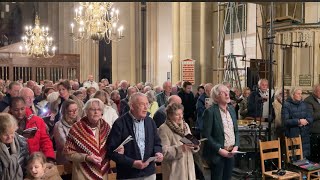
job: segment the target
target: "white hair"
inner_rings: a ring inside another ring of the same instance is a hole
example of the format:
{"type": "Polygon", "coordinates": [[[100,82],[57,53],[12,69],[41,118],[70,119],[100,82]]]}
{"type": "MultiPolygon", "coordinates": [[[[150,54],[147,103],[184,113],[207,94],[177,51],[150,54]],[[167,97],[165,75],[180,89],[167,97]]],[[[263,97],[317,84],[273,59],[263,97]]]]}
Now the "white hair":
{"type": "Polygon", "coordinates": [[[258,87],[260,87],[262,82],[263,82],[263,81],[268,83],[268,80],[266,79],[260,79],[258,82],[258,87]]]}
{"type": "Polygon", "coordinates": [[[146,98],[148,97],[144,94],[140,92],[135,92],[137,93],[134,93],[130,96],[129,101],[129,105],[131,105],[135,103],[136,102],[138,97],[146,97],[146,98]]]}
{"type": "Polygon", "coordinates": [[[303,91],[302,90],[302,88],[300,87],[292,87],[290,90],[290,96],[293,97],[294,93],[299,90],[303,91]]]}
{"type": "Polygon", "coordinates": [[[223,84],[218,84],[216,85],[211,89],[210,96],[213,100],[215,102],[217,101],[215,101],[217,97],[217,95],[218,97],[221,92],[220,87],[226,87],[224,88],[229,89],[223,84]]]}
{"type": "Polygon", "coordinates": [[[100,99],[96,98],[92,98],[88,100],[85,104],[83,108],[83,110],[87,113],[89,109],[90,108],[91,108],[93,103],[96,102],[98,102],[98,104],[102,112],[104,109],[104,104],[100,99]]]}

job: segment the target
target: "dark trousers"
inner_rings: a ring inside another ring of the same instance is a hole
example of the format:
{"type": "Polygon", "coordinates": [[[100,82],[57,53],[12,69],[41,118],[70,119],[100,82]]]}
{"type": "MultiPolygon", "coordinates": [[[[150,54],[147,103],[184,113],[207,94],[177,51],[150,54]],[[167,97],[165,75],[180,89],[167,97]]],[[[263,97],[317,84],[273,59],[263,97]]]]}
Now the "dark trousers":
{"type": "Polygon", "coordinates": [[[234,168],[234,164],[235,162],[234,157],[230,158],[221,158],[221,160],[215,164],[209,163],[209,166],[211,170],[211,180],[231,180],[233,168],[234,168]]]}
{"type": "Polygon", "coordinates": [[[314,134],[312,133],[310,137],[310,147],[311,151],[310,155],[311,154],[309,159],[314,162],[315,162],[319,163],[320,161],[320,154],[319,150],[320,146],[320,134],[314,134]]]}

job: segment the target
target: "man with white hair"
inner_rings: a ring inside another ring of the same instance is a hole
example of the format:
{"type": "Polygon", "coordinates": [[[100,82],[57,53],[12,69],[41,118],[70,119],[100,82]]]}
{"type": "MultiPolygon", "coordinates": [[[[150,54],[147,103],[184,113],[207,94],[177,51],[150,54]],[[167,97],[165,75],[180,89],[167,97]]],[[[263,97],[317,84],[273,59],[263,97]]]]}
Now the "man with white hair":
{"type": "Polygon", "coordinates": [[[39,109],[35,108],[34,103],[34,93],[31,89],[27,87],[23,87],[19,92],[19,96],[23,98],[25,102],[26,106],[26,107],[30,108],[33,114],[38,115],[38,110],[39,109]]]}
{"type": "MultiPolygon", "coordinates": [[[[247,117],[249,117],[253,119],[255,118],[258,119],[262,118],[262,120],[268,121],[269,109],[269,97],[268,80],[266,79],[260,79],[258,82],[258,89],[252,92],[249,97],[248,100],[248,110],[247,117]]],[[[275,101],[274,100],[274,96],[273,95],[274,93],[272,89],[271,91],[272,97],[271,102],[275,101]]],[[[274,112],[272,108],[271,110],[273,112],[274,112]]]]}
{"type": "Polygon", "coordinates": [[[94,87],[98,92],[99,88],[98,83],[94,81],[94,79],[93,75],[89,75],[88,78],[88,80],[83,83],[83,87],[87,88],[86,89],[90,87],[94,87]]]}
{"type": "Polygon", "coordinates": [[[145,94],[138,92],[131,95],[129,103],[130,107],[130,111],[116,120],[108,137],[107,146],[108,157],[117,163],[117,179],[144,180],[156,180],[156,175],[155,162],[161,162],[163,159],[161,141],[158,135],[156,126],[153,120],[147,115],[149,103],[145,94]],[[124,154],[120,154],[115,151],[117,148],[128,136],[134,137],[134,140],[124,145],[124,154]],[[147,160],[151,157],[156,157],[155,161],[148,162],[147,160]]]}
{"type": "Polygon", "coordinates": [[[157,98],[157,100],[159,107],[167,103],[168,102],[168,98],[173,94],[171,94],[172,90],[172,86],[170,81],[167,81],[163,83],[163,92],[162,92],[156,96],[157,98]]]}
{"type": "Polygon", "coordinates": [[[236,113],[233,106],[229,104],[230,102],[229,90],[226,86],[222,84],[218,84],[213,87],[211,91],[211,97],[215,103],[209,108],[204,111],[203,116],[203,123],[204,121],[202,135],[209,140],[204,142],[203,154],[204,158],[207,162],[211,170],[211,179],[216,180],[230,180],[232,175],[232,171],[234,164],[234,152],[238,150],[239,144],[238,123],[237,125],[236,113]]]}
{"type": "Polygon", "coordinates": [[[165,121],[167,117],[166,114],[166,109],[167,105],[175,103],[177,104],[181,104],[182,102],[181,98],[177,95],[171,95],[168,99],[168,103],[165,104],[159,107],[157,111],[155,113],[153,117],[154,120],[156,124],[157,128],[159,128],[165,121]]]}
{"type": "Polygon", "coordinates": [[[126,98],[127,94],[128,82],[125,80],[121,80],[119,84],[119,89],[118,89],[120,96],[121,100],[125,98],[126,98]]]}

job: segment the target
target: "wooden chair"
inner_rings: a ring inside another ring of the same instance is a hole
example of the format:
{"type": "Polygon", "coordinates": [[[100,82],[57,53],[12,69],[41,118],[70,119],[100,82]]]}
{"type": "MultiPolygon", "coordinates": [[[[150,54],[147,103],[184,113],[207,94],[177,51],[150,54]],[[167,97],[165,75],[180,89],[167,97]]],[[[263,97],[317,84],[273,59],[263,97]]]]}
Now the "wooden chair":
{"type": "Polygon", "coordinates": [[[65,165],[56,165],[60,176],[63,175],[72,174],[72,164],[69,164],[65,165]]]}
{"type": "MultiPolygon", "coordinates": [[[[291,158],[294,156],[299,157],[297,156],[301,157],[296,159],[298,160],[298,159],[302,160],[303,158],[303,153],[301,136],[300,135],[297,137],[293,138],[289,138],[285,137],[286,156],[286,160],[288,164],[289,163],[291,162],[291,158]]],[[[320,173],[320,169],[308,171],[309,170],[298,169],[302,172],[300,173],[307,175],[307,180],[320,180],[320,176],[317,174],[320,173]]]]}
{"type": "Polygon", "coordinates": [[[298,173],[286,170],[286,174],[282,176],[276,175],[277,174],[272,174],[272,172],[276,172],[278,170],[266,171],[265,170],[265,160],[269,160],[276,159],[278,160],[278,169],[281,169],[281,154],[280,143],[279,139],[276,140],[263,142],[260,140],[259,139],[260,154],[261,160],[262,178],[265,179],[266,177],[270,177],[270,178],[282,180],[289,179],[301,179],[301,175],[298,173]]]}
{"type": "Polygon", "coordinates": [[[108,180],[116,180],[117,173],[115,173],[113,169],[117,168],[116,167],[116,163],[114,161],[110,160],[110,172],[108,174],[108,180]]]}

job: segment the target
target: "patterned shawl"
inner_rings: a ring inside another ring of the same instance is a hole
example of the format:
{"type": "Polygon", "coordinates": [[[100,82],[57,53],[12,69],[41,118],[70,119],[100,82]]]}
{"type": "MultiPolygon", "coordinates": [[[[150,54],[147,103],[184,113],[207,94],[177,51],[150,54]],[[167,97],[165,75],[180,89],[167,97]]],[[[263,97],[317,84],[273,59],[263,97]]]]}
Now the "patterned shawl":
{"type": "Polygon", "coordinates": [[[64,149],[64,154],[71,154],[75,152],[80,153],[88,154],[89,155],[93,154],[97,156],[102,158],[101,165],[96,165],[90,162],[81,162],[80,167],[87,180],[88,179],[102,180],[104,175],[108,172],[109,166],[107,155],[107,151],[106,144],[107,138],[110,131],[110,126],[102,119],[100,119],[99,126],[95,133],[99,133],[99,138],[98,143],[91,129],[88,124],[88,118],[85,116],[79,121],[74,124],[71,128],[67,137],[64,149]]]}

